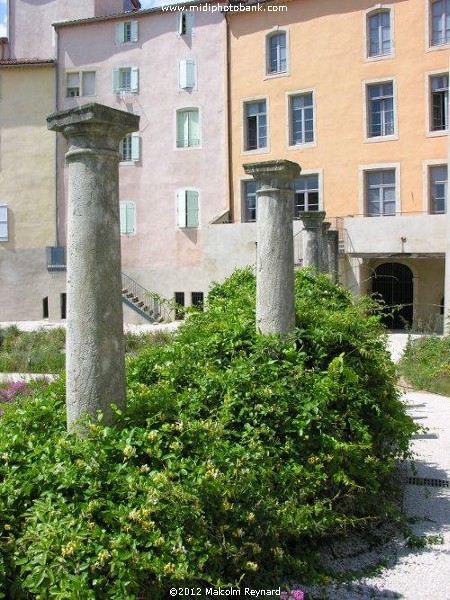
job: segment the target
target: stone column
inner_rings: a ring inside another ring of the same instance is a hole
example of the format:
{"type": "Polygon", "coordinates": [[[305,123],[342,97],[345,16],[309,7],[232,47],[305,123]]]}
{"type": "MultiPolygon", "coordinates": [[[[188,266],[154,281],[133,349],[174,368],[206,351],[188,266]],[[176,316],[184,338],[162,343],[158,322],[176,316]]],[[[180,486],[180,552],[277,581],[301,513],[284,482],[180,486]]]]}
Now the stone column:
{"type": "Polygon", "coordinates": [[[322,222],[322,270],[326,273],[330,272],[329,258],[328,245],[328,239],[327,234],[330,227],[332,223],[326,222],[322,222]]]}
{"type": "Polygon", "coordinates": [[[286,160],[276,160],[244,165],[245,172],[253,176],[258,183],[257,190],[257,279],[256,324],[258,330],[265,334],[287,334],[295,329],[294,284],[293,212],[293,182],[300,172],[300,165],[286,160]]]}
{"type": "Polygon", "coordinates": [[[63,134],[68,143],[67,159],[69,175],[67,270],[67,295],[66,386],[67,426],[69,431],[83,433],[76,423],[85,413],[95,416],[100,409],[104,416],[103,422],[110,425],[113,415],[111,404],[125,408],[125,365],[123,331],[123,314],[121,296],[121,264],[118,184],[119,142],[125,135],[139,129],[138,116],[97,104],[88,104],[77,108],[52,114],[47,119],[49,129],[63,134]]]}
{"type": "Polygon", "coordinates": [[[305,212],[300,212],[299,215],[303,223],[304,228],[303,233],[303,267],[312,267],[318,271],[322,270],[323,254],[323,245],[322,224],[325,217],[325,211],[307,211],[305,212]]]}
{"type": "Polygon", "coordinates": [[[331,230],[327,232],[328,259],[329,261],[329,269],[328,271],[332,276],[334,283],[339,284],[339,230],[331,230]]]}

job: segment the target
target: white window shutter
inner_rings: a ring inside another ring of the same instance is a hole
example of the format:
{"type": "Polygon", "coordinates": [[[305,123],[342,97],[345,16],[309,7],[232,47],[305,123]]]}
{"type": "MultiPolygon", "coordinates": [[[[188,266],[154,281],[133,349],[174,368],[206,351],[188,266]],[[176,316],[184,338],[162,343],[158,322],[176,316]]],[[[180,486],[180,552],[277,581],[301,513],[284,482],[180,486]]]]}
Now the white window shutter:
{"type": "Polygon", "coordinates": [[[139,69],[136,67],[132,67],[131,72],[131,91],[136,92],[138,92],[139,88],[139,69]]]}
{"type": "Polygon", "coordinates": [[[178,227],[185,228],[187,223],[186,200],[186,190],[178,190],[177,193],[178,220],[178,227]]]}
{"type": "Polygon", "coordinates": [[[186,190],[186,227],[194,228],[198,228],[198,192],[193,190],[186,190]]]}
{"type": "Polygon", "coordinates": [[[0,242],[8,241],[8,213],[7,204],[0,204],[0,242]]]}
{"type": "Polygon", "coordinates": [[[200,138],[199,123],[199,115],[198,110],[189,111],[189,146],[198,146],[200,138]]]}
{"type": "Polygon", "coordinates": [[[124,235],[126,234],[126,218],[127,216],[126,203],[121,202],[120,205],[120,233],[124,235]]]}
{"type": "Polygon", "coordinates": [[[137,20],[131,22],[131,41],[133,42],[137,42],[138,40],[138,22],[137,20]]]}
{"type": "Polygon", "coordinates": [[[127,203],[126,206],[126,232],[129,236],[130,235],[135,233],[135,205],[131,203],[127,203]]]}
{"type": "Polygon", "coordinates": [[[186,87],[191,88],[195,87],[195,60],[189,58],[186,62],[186,87]]]}
{"type": "Polygon", "coordinates": [[[117,23],[116,24],[116,42],[117,44],[124,43],[125,37],[124,28],[124,24],[123,22],[119,22],[117,23]]]}
{"type": "Polygon", "coordinates": [[[132,160],[137,163],[140,159],[140,137],[139,132],[133,132],[132,135],[132,160]]]}
{"type": "Polygon", "coordinates": [[[183,89],[187,89],[188,86],[187,81],[187,61],[185,60],[181,60],[179,65],[180,71],[180,88],[183,89]]]}
{"type": "Polygon", "coordinates": [[[120,84],[120,79],[119,68],[114,68],[113,71],[112,75],[113,81],[113,90],[114,94],[119,92],[120,84]]]}
{"type": "Polygon", "coordinates": [[[186,12],[186,35],[191,35],[192,33],[193,26],[194,22],[194,13],[192,12],[186,12]]]}

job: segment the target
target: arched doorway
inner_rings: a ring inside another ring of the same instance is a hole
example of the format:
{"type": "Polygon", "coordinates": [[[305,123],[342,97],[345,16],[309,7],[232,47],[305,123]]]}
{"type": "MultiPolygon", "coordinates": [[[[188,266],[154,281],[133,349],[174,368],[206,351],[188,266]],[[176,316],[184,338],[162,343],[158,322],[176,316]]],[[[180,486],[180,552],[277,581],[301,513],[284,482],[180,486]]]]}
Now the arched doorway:
{"type": "Polygon", "coordinates": [[[382,297],[387,307],[396,307],[394,314],[385,316],[382,321],[389,329],[404,329],[408,325],[412,325],[413,319],[413,273],[409,267],[400,263],[384,263],[375,268],[372,280],[372,292],[382,297]]]}

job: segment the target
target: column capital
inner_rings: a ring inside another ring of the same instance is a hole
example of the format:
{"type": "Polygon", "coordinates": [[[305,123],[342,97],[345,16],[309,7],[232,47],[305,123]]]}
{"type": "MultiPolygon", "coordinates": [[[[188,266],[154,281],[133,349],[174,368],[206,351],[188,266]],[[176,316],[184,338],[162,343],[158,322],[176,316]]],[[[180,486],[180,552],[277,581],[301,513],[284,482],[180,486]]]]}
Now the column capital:
{"type": "Polygon", "coordinates": [[[322,231],[324,235],[326,235],[331,226],[331,223],[329,222],[324,222],[326,221],[322,222],[322,231]]]}
{"type": "Polygon", "coordinates": [[[291,161],[282,160],[275,160],[244,164],[245,174],[253,176],[255,180],[267,185],[268,183],[272,188],[279,189],[291,189],[292,181],[299,176],[301,169],[299,165],[291,161]]]}
{"type": "Polygon", "coordinates": [[[302,212],[299,212],[299,216],[303,223],[305,229],[309,230],[322,228],[324,219],[326,214],[325,211],[306,211],[302,212]]]}

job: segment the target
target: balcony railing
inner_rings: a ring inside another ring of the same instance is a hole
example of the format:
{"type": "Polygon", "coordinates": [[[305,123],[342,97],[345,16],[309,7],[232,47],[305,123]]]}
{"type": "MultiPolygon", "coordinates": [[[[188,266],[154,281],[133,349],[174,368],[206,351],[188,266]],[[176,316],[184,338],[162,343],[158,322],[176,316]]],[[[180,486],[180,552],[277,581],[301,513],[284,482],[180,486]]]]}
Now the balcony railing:
{"type": "Polygon", "coordinates": [[[66,247],[55,246],[46,248],[47,262],[47,270],[50,272],[59,272],[66,271],[66,247]]]}

